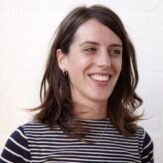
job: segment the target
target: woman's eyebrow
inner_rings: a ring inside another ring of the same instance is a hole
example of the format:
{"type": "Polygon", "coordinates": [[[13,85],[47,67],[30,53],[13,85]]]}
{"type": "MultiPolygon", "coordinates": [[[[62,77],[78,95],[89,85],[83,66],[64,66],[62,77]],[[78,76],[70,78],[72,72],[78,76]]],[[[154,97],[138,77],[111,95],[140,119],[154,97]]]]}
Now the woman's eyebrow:
{"type": "Polygon", "coordinates": [[[118,47],[123,48],[123,45],[121,44],[112,44],[108,47],[118,47]]]}
{"type": "Polygon", "coordinates": [[[101,45],[97,42],[91,41],[86,41],[82,43],[78,46],[84,46],[82,45],[88,44],[99,45],[97,46],[101,45]]]}
{"type": "MultiPolygon", "coordinates": [[[[78,46],[82,46],[86,44],[90,44],[98,46],[100,45],[100,43],[93,41],[86,41],[82,43],[78,46]]],[[[114,43],[108,46],[111,47],[118,47],[123,48],[122,44],[114,43]]]]}

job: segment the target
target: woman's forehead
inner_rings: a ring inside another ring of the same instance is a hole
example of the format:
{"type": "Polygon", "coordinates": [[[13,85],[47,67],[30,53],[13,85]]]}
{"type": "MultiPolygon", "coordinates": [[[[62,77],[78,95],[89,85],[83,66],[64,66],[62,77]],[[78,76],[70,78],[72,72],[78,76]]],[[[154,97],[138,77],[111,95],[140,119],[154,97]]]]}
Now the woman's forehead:
{"type": "Polygon", "coordinates": [[[85,42],[96,42],[103,41],[107,43],[111,42],[110,41],[115,44],[122,44],[121,39],[108,27],[99,22],[99,21],[95,19],[91,19],[85,22],[86,23],[81,24],[77,30],[74,35],[74,41],[80,42],[80,44],[83,44],[85,42]]]}

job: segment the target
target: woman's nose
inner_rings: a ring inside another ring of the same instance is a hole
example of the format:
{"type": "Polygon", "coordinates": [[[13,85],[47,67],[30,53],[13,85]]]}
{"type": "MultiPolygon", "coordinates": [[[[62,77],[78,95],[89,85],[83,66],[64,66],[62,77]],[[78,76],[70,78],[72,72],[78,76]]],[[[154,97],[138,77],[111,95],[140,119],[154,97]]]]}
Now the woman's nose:
{"type": "Polygon", "coordinates": [[[106,51],[101,51],[98,55],[97,61],[97,65],[100,67],[110,67],[111,65],[111,58],[108,51],[104,50],[106,51]]]}

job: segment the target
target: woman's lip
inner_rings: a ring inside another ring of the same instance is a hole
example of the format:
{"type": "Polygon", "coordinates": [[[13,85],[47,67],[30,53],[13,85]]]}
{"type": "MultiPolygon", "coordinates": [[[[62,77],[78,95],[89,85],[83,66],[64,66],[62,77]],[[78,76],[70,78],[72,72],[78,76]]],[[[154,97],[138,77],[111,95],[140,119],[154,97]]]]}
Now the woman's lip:
{"type": "Polygon", "coordinates": [[[91,77],[90,77],[93,82],[94,82],[96,86],[101,87],[105,87],[106,88],[108,86],[109,82],[109,80],[104,81],[98,80],[96,80],[91,77]]]}

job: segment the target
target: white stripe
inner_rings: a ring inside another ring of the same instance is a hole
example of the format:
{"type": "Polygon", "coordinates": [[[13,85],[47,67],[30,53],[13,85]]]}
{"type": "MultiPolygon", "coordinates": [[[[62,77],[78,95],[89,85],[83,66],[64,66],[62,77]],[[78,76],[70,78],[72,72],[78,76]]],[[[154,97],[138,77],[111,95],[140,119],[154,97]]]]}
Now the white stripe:
{"type": "MultiPolygon", "coordinates": [[[[73,142],[59,141],[55,140],[55,142],[53,141],[54,142],[46,141],[38,141],[40,142],[34,141],[29,141],[30,144],[31,142],[31,147],[34,146],[34,148],[37,144],[38,147],[48,147],[54,145],[69,145],[70,148],[72,144],[73,145],[76,145],[74,146],[78,145],[82,145],[82,148],[84,144],[83,143],[79,144],[77,142],[73,142]],[[45,144],[50,144],[48,145],[45,144]]],[[[113,146],[115,145],[113,141],[111,143],[111,141],[106,143],[101,141],[100,142],[101,147],[102,145],[106,145],[110,147],[109,148],[115,147],[113,146]]],[[[128,148],[132,147],[133,149],[133,145],[127,144],[126,145],[122,144],[117,144],[118,147],[123,147],[121,148],[125,147],[128,148]]],[[[96,140],[93,141],[97,142],[96,140]]],[[[90,140],[92,140],[91,138],[90,140]]]]}
{"type": "Polygon", "coordinates": [[[151,145],[152,141],[150,139],[150,142],[144,147],[144,151],[146,149],[151,145]]]}
{"type": "Polygon", "coordinates": [[[10,153],[18,157],[23,159],[23,160],[27,162],[31,162],[32,161],[25,158],[19,154],[16,153],[6,147],[4,149],[8,151],[10,153]]]}
{"type": "Polygon", "coordinates": [[[0,159],[8,163],[14,163],[6,159],[1,156],[0,155],[0,159]]]}
{"type": "MultiPolygon", "coordinates": [[[[50,141],[54,141],[58,143],[60,140],[60,142],[69,143],[71,144],[72,141],[74,141],[74,139],[56,138],[47,138],[41,137],[43,138],[30,138],[30,141],[29,142],[33,143],[34,141],[34,143],[39,140],[38,144],[39,143],[49,143],[50,141]]],[[[113,138],[113,140],[110,140],[113,144],[114,142],[120,145],[128,146],[129,144],[129,146],[132,145],[137,145],[137,141],[136,140],[134,141],[129,140],[128,143],[126,140],[126,142],[122,139],[113,138]]],[[[89,136],[89,137],[85,139],[85,141],[89,141],[98,142],[99,138],[96,136],[89,136]]],[[[108,143],[108,136],[104,136],[102,140],[99,141],[102,143],[108,143]]]]}
{"type": "Polygon", "coordinates": [[[39,152],[33,152],[33,158],[36,158],[43,159],[47,157],[47,155],[54,156],[54,158],[57,156],[61,156],[60,153],[67,153],[63,155],[65,156],[64,157],[68,156],[66,157],[73,156],[71,157],[75,156],[73,155],[85,158],[90,157],[88,158],[93,158],[97,157],[101,158],[101,157],[105,158],[112,157],[118,156],[118,158],[126,156],[126,158],[129,157],[127,158],[137,159],[137,156],[133,155],[130,155],[130,152],[121,153],[123,152],[120,150],[118,150],[119,154],[115,153],[113,153],[107,154],[113,150],[110,150],[103,152],[101,149],[99,153],[96,149],[96,151],[93,151],[93,148],[91,152],[87,151],[84,151],[80,150],[82,151],[63,150],[59,150],[55,152],[49,153],[51,152],[45,153],[41,153],[42,155],[41,157],[39,152]]]}
{"type": "MultiPolygon", "coordinates": [[[[150,153],[149,152],[147,156],[146,154],[143,158],[142,156],[142,160],[146,159],[146,157],[147,159],[149,155],[152,154],[152,150],[150,153]]],[[[153,160],[153,157],[150,159],[153,160]]]]}
{"type": "MultiPolygon", "coordinates": [[[[54,153],[63,152],[61,151],[66,152],[72,152],[73,150],[73,153],[80,153],[82,154],[87,153],[85,154],[89,153],[93,153],[94,155],[95,151],[97,154],[97,152],[105,155],[107,154],[108,156],[110,151],[111,152],[114,151],[110,148],[106,149],[105,147],[105,149],[101,149],[97,148],[99,149],[93,148],[82,148],[78,150],[80,151],[74,151],[75,149],[76,148],[72,149],[66,148],[64,149],[51,149],[51,150],[49,149],[45,150],[44,148],[44,153],[42,150],[41,154],[44,155],[49,155],[50,153],[54,153]],[[102,152],[104,153],[101,153],[102,152]]],[[[32,154],[35,155],[37,155],[41,153],[36,150],[36,152],[33,151],[35,151],[33,148],[32,152],[33,150],[32,154]]],[[[115,151],[120,153],[118,154],[123,154],[122,151],[123,150],[117,150],[115,151]]],[[[129,153],[130,155],[131,151],[127,151],[124,153],[129,153]]],[[[138,150],[135,150],[137,149],[133,150],[135,152],[138,150]]],[[[111,155],[114,155],[112,152],[111,155]]]]}
{"type": "Polygon", "coordinates": [[[19,132],[19,133],[23,138],[27,139],[27,138],[24,134],[23,132],[22,134],[22,131],[18,129],[15,131],[19,132]]]}
{"type": "Polygon", "coordinates": [[[29,149],[28,149],[17,142],[11,137],[9,139],[15,144],[21,148],[27,151],[28,153],[29,151],[29,149]]]}

